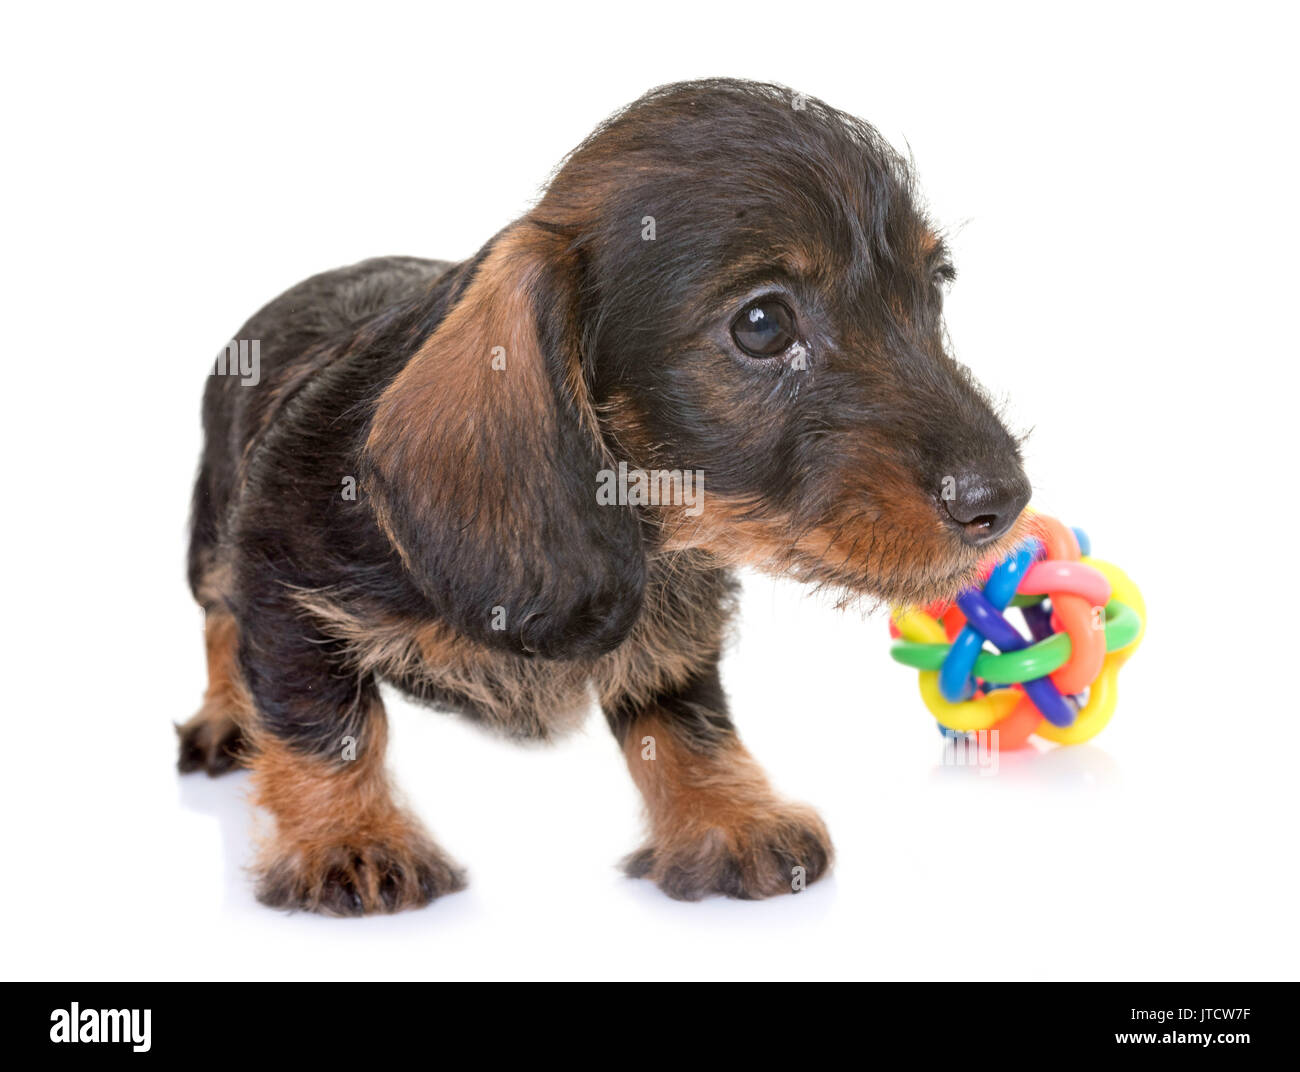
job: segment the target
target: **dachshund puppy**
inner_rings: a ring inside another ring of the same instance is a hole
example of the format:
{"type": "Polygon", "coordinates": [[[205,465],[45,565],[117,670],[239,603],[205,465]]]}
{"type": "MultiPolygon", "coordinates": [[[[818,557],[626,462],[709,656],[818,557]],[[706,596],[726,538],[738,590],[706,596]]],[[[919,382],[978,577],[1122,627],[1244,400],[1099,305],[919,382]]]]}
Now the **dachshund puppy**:
{"type": "Polygon", "coordinates": [[[745,565],[872,600],[919,603],[950,596],[1018,538],[1029,490],[1017,446],[974,381],[946,352],[940,307],[952,269],[944,244],[918,207],[908,166],[867,124],[777,86],[718,79],[658,88],[608,120],[564,160],[537,206],[460,264],[394,256],[311,277],[254,314],[228,349],[239,368],[216,366],[203,398],[205,444],[193,500],[190,584],[205,612],[209,687],[200,713],[180,729],[182,770],[251,767],[255,798],[276,824],[258,865],[258,897],[269,906],[350,915],[413,908],[464,886],[464,873],[396,800],[385,773],[386,722],[378,682],[518,738],[552,738],[581,722],[594,691],[647,806],[649,839],[625,864],[675,898],[760,898],[800,889],[829,870],[832,843],[814,810],[779,798],[737,737],[719,678],[719,657],[737,589],[731,570],[745,565]]]}

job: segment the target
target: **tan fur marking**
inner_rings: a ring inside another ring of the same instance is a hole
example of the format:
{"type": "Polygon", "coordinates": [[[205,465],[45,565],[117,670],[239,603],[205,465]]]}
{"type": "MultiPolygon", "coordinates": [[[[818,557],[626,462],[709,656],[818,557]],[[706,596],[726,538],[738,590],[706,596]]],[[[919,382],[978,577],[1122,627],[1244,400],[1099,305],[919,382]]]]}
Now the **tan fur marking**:
{"type": "Polygon", "coordinates": [[[258,866],[262,876],[258,897],[276,907],[301,908],[339,915],[397,911],[426,904],[437,896],[463,888],[464,877],[412,817],[396,803],[385,767],[386,719],[378,701],[366,719],[365,736],[356,743],[356,758],[334,760],[302,755],[268,734],[256,734],[252,764],[255,802],[269,812],[275,821],[274,835],[262,848],[258,866]]]}
{"type": "MultiPolygon", "coordinates": [[[[692,518],[679,509],[661,510],[666,551],[696,549],[710,552],[724,565],[744,566],[845,592],[844,602],[853,599],[848,579],[855,578],[859,589],[879,593],[879,598],[894,603],[922,604],[951,597],[974,580],[982,562],[1001,558],[1027,534],[1025,515],[997,542],[980,549],[960,547],[945,533],[934,508],[903,488],[899,501],[876,511],[887,523],[877,522],[860,510],[841,523],[832,521],[800,529],[785,518],[754,517],[749,506],[714,495],[707,500],[704,512],[692,518]],[[891,533],[909,533],[906,543],[891,533]]],[[[882,483],[876,496],[890,493],[890,485],[882,483]]]]}
{"type": "Polygon", "coordinates": [[[205,623],[205,640],[208,676],[208,684],[203,705],[245,728],[252,723],[253,705],[238,666],[239,630],[234,617],[226,611],[207,611],[205,623]]]}
{"type": "Polygon", "coordinates": [[[402,840],[412,833],[414,822],[395,805],[384,764],[387,724],[382,711],[370,713],[365,738],[357,742],[356,760],[330,760],[304,756],[266,733],[255,734],[254,777],[254,799],[274,816],[276,823],[276,850],[291,850],[308,860],[343,843],[402,840]]]}
{"type": "Polygon", "coordinates": [[[213,606],[205,612],[205,630],[208,682],[203,701],[197,713],[185,724],[176,727],[180,743],[180,771],[205,770],[211,775],[217,775],[233,769],[244,761],[244,742],[248,728],[255,719],[253,704],[238,667],[238,626],[232,615],[224,608],[213,606]]]}
{"type": "MultiPolygon", "coordinates": [[[[553,390],[537,333],[535,294],[546,266],[562,258],[562,242],[524,221],[508,229],[493,246],[465,293],[384,392],[377,407],[365,449],[387,482],[401,486],[418,506],[428,508],[437,497],[456,495],[482,504],[500,501],[514,476],[493,452],[498,436],[527,432],[540,443],[548,442],[554,426],[553,390]],[[501,491],[492,487],[459,487],[447,474],[471,472],[500,485],[501,491]],[[493,356],[499,347],[505,358],[505,369],[493,368],[493,356]]],[[[599,442],[599,426],[585,389],[576,343],[568,350],[563,385],[593,443],[599,442]]],[[[374,500],[381,528],[399,550],[381,495],[374,500]]],[[[477,524],[490,528],[499,521],[487,506],[475,514],[477,524]]]]}
{"type": "Polygon", "coordinates": [[[759,766],[734,737],[712,745],[693,746],[660,714],[652,710],[633,722],[624,745],[629,770],[645,801],[650,828],[650,843],[627,862],[632,875],[654,879],[670,896],[690,900],[716,893],[745,898],[769,897],[796,892],[826,873],[834,856],[827,830],[813,808],[783,800],[773,791],[759,766]],[[647,738],[653,739],[653,759],[647,753],[647,738]]]}
{"type": "Polygon", "coordinates": [[[658,845],[693,841],[712,829],[722,830],[730,847],[738,844],[739,830],[760,822],[781,804],[760,767],[737,740],[728,741],[714,754],[692,752],[661,719],[651,713],[637,720],[631,728],[624,749],[629,770],[645,801],[653,835],[658,845]],[[642,758],[645,737],[654,738],[654,759],[642,758]]]}

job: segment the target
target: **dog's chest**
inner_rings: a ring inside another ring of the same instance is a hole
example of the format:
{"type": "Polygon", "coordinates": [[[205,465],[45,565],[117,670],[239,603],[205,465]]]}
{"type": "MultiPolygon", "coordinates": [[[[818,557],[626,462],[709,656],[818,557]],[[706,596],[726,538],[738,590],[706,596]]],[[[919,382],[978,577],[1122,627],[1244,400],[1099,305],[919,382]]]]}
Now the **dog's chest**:
{"type": "Polygon", "coordinates": [[[430,644],[426,629],[416,643],[420,657],[392,667],[382,675],[411,696],[439,707],[449,708],[510,737],[546,739],[564,734],[580,725],[590,710],[593,699],[590,664],[526,659],[504,655],[464,642],[449,644],[440,636],[430,644]]]}
{"type": "Polygon", "coordinates": [[[661,694],[681,687],[718,656],[725,624],[733,608],[734,584],[721,570],[690,570],[679,563],[676,569],[655,568],[646,590],[642,613],[623,643],[606,655],[593,660],[552,660],[501,653],[470,640],[438,621],[421,621],[333,598],[325,590],[301,591],[296,598],[325,634],[338,643],[352,671],[374,674],[421,701],[460,712],[490,728],[512,737],[549,739],[579,726],[595,702],[607,708],[630,701],[648,703],[661,694]]]}

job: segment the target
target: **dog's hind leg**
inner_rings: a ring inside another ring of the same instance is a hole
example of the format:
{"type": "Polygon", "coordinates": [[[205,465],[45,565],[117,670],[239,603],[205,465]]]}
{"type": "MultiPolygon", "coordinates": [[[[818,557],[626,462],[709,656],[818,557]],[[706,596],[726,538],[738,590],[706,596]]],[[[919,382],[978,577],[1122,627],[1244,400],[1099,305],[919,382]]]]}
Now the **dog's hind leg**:
{"type": "Polygon", "coordinates": [[[213,605],[206,610],[205,633],[207,657],[208,685],[200,710],[185,724],[176,726],[179,742],[178,769],[182,772],[203,770],[212,777],[233,770],[243,762],[248,748],[243,727],[249,723],[251,703],[239,672],[237,660],[238,628],[233,615],[224,607],[213,605]]]}
{"type": "Polygon", "coordinates": [[[714,893],[748,900],[799,891],[829,871],[832,858],[831,841],[821,820],[813,809],[781,799],[770,786],[764,773],[740,743],[727,711],[715,661],[682,688],[664,692],[646,702],[606,703],[605,714],[623,748],[628,767],[644,799],[650,827],[649,842],[625,861],[625,870],[633,877],[648,877],[673,898],[693,901],[714,893]]]}
{"type": "Polygon", "coordinates": [[[213,429],[223,399],[220,390],[224,385],[214,377],[205,393],[204,404],[206,439],[205,450],[193,492],[187,577],[195,600],[204,609],[208,683],[201,709],[185,724],[175,726],[179,739],[178,769],[182,772],[202,770],[215,777],[238,767],[246,751],[246,732],[252,705],[238,666],[239,629],[229,601],[232,574],[223,547],[220,522],[229,494],[232,467],[220,449],[224,438],[213,429]]]}

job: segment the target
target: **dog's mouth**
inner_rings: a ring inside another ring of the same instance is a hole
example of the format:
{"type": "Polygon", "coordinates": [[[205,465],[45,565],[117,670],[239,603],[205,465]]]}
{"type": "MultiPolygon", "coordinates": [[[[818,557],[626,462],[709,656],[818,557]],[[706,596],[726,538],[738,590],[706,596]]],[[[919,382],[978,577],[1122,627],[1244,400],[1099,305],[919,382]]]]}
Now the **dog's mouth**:
{"type": "Polygon", "coordinates": [[[978,579],[982,568],[982,560],[954,568],[948,572],[918,581],[915,585],[905,585],[890,597],[889,602],[902,605],[922,605],[938,602],[949,602],[978,579]]]}
{"type": "Polygon", "coordinates": [[[953,602],[962,591],[978,583],[987,573],[986,563],[982,560],[952,572],[901,590],[887,600],[893,606],[921,607],[953,602]]]}
{"type": "Polygon", "coordinates": [[[887,519],[881,519],[861,533],[841,533],[822,548],[796,547],[784,560],[758,566],[767,572],[778,573],[842,593],[841,605],[862,602],[875,605],[921,607],[951,602],[965,589],[982,582],[991,570],[1034,534],[1029,513],[1022,513],[1002,536],[978,547],[954,538],[950,531],[932,526],[891,525],[887,519]]]}
{"type": "Polygon", "coordinates": [[[892,605],[917,607],[953,601],[963,590],[979,583],[994,567],[1034,535],[1028,512],[1021,514],[1007,531],[997,539],[980,548],[961,547],[950,551],[931,568],[919,563],[909,569],[904,562],[877,579],[876,589],[869,594],[892,605]]]}

